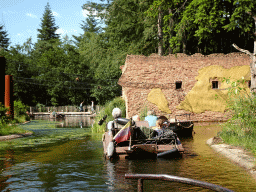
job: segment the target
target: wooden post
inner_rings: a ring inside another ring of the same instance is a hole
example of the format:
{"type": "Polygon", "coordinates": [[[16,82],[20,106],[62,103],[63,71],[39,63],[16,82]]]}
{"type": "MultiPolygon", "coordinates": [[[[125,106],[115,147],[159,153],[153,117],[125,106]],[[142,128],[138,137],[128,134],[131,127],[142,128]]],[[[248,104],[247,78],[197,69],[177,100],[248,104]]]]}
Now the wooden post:
{"type": "Polygon", "coordinates": [[[143,192],[143,179],[139,178],[138,181],[138,190],[136,191],[140,192],[143,192]]]}
{"type": "Polygon", "coordinates": [[[1,102],[3,106],[5,103],[4,104],[5,90],[5,70],[6,62],[5,57],[2,57],[1,55],[0,60],[0,104],[1,102]]]}
{"type": "Polygon", "coordinates": [[[5,107],[8,108],[7,115],[10,115],[13,120],[14,117],[14,109],[13,92],[13,80],[12,75],[5,75],[5,107]]]}

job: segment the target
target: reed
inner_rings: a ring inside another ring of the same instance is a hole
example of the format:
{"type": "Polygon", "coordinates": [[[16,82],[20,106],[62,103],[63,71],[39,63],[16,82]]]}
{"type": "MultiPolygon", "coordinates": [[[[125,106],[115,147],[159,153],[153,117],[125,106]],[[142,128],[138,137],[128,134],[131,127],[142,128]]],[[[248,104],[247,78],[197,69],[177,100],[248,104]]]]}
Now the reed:
{"type": "Polygon", "coordinates": [[[229,107],[231,111],[232,115],[232,117],[227,123],[223,124],[223,128],[219,135],[224,141],[224,142],[232,145],[241,146],[248,150],[250,150],[256,157],[256,98],[255,94],[250,94],[252,95],[241,95],[234,97],[232,97],[229,101],[229,107]]]}
{"type": "Polygon", "coordinates": [[[120,108],[122,112],[122,117],[126,117],[126,112],[125,101],[120,97],[118,97],[105,104],[103,108],[100,111],[95,118],[95,121],[92,127],[92,132],[97,133],[101,133],[105,132],[107,122],[112,121],[113,119],[112,114],[112,110],[115,108],[120,108]],[[106,114],[107,115],[107,119],[105,121],[102,125],[98,125],[99,120],[103,118],[106,114]]]}

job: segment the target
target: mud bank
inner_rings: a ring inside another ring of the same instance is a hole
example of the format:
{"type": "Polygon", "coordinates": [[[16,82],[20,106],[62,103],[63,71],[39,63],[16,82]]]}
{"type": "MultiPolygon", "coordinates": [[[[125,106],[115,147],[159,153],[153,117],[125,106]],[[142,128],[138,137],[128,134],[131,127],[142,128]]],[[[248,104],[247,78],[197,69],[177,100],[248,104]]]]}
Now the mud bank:
{"type": "Polygon", "coordinates": [[[219,143],[221,139],[219,138],[213,137],[215,138],[210,138],[206,143],[213,149],[218,153],[222,154],[233,162],[237,164],[245,169],[249,172],[251,173],[255,180],[256,180],[256,158],[251,154],[245,150],[240,147],[238,147],[221,143],[219,143]]]}

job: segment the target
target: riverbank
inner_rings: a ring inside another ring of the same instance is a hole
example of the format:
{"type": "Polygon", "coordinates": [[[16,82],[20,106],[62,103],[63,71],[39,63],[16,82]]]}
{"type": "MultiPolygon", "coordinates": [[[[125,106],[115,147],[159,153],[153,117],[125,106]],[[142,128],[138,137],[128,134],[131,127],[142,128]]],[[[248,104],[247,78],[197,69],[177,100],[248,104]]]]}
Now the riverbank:
{"type": "Polygon", "coordinates": [[[256,181],[256,159],[252,154],[241,147],[234,146],[230,145],[224,144],[221,138],[217,137],[213,137],[213,138],[208,139],[206,143],[214,150],[218,153],[222,154],[233,162],[247,170],[253,177],[256,181]]]}
{"type": "MultiPolygon", "coordinates": [[[[24,133],[11,134],[9,135],[0,136],[0,141],[4,141],[18,138],[27,137],[32,135],[34,133],[32,132],[26,132],[24,133]]],[[[25,122],[17,124],[16,125],[16,126],[21,125],[23,125],[28,123],[31,121],[25,121],[25,122]]]]}

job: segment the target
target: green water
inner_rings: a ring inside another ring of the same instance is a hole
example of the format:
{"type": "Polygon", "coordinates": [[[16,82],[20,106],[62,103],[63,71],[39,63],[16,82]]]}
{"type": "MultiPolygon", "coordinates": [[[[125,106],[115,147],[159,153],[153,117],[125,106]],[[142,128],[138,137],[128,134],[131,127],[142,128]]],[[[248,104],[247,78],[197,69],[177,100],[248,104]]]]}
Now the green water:
{"type": "MultiPolygon", "coordinates": [[[[0,158],[0,191],[137,191],[137,181],[125,179],[124,174],[129,173],[154,174],[166,174],[190,178],[217,184],[235,191],[256,191],[256,182],[244,169],[237,166],[224,157],[214,152],[210,147],[205,144],[206,140],[215,135],[220,129],[217,125],[195,126],[195,134],[193,138],[185,139],[181,139],[185,149],[185,153],[183,157],[178,159],[160,160],[118,160],[112,162],[104,159],[101,138],[101,134],[92,135],[89,128],[69,128],[54,126],[52,123],[35,121],[34,124],[27,125],[28,129],[38,130],[38,133],[32,137],[40,142],[40,138],[52,137],[52,142],[42,144],[5,149],[1,151],[0,158]],[[68,131],[68,135],[73,136],[71,140],[60,138],[58,141],[53,139],[63,132],[63,137],[68,131]],[[51,135],[55,133],[54,137],[51,135]],[[79,139],[74,138],[79,137],[79,139]]],[[[144,191],[211,191],[209,190],[182,184],[162,181],[144,181],[144,191]]],[[[30,138],[23,138],[22,143],[30,138]]]]}

